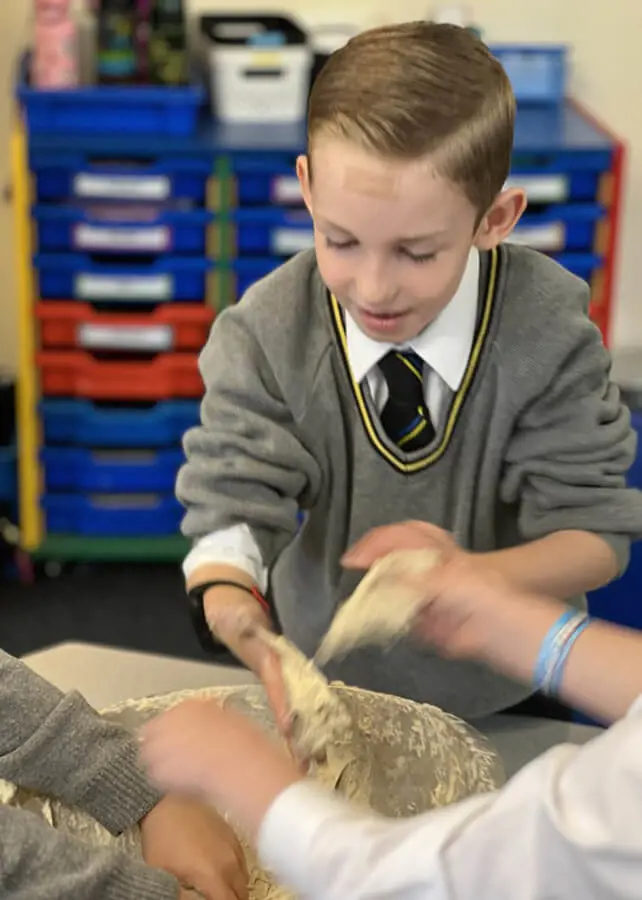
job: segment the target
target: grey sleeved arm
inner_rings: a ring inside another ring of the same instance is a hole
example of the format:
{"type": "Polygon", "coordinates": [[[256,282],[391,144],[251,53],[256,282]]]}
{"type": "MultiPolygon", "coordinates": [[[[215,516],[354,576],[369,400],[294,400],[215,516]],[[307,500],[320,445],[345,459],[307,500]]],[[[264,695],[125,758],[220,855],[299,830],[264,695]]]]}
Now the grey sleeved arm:
{"type": "Polygon", "coordinates": [[[177,900],[179,893],[178,881],[166,873],[149,867],[118,852],[96,848],[65,833],[54,830],[33,813],[0,805],[0,896],[6,900],[116,900],[177,900]]]}
{"type": "Polygon", "coordinates": [[[0,651],[0,778],[57,798],[90,814],[115,835],[138,822],[161,798],[149,784],[137,764],[137,746],[134,739],[122,728],[103,719],[75,692],[66,695],[30,670],[24,663],[0,651]]]}
{"type": "Polygon", "coordinates": [[[621,402],[618,388],[610,382],[610,357],[596,328],[584,313],[585,298],[583,291],[568,299],[569,311],[559,322],[550,322],[550,342],[558,345],[556,364],[550,368],[538,396],[524,409],[507,451],[501,494],[503,501],[520,506],[520,529],[525,539],[532,540],[560,530],[582,530],[598,534],[608,541],[616,553],[622,570],[627,566],[630,540],[642,537],[642,493],[627,486],[627,473],[636,453],[636,438],[631,426],[629,412],[621,402]]]}
{"type": "MultiPolygon", "coordinates": [[[[186,509],[182,527],[184,534],[195,539],[237,524],[248,524],[260,549],[264,564],[269,568],[296,532],[299,507],[310,506],[320,488],[320,469],[312,454],[303,444],[294,412],[289,408],[244,310],[244,303],[223,313],[216,322],[199,362],[206,390],[201,411],[201,425],[187,433],[184,442],[187,461],[178,475],[177,494],[186,509]]],[[[302,380],[303,373],[292,372],[292,378],[302,380]]]]}

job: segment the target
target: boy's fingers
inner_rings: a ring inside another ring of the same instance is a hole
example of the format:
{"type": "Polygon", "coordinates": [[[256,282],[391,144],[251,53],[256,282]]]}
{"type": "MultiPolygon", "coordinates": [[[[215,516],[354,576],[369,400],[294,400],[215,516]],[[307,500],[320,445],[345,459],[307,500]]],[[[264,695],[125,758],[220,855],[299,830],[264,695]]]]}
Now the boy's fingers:
{"type": "Polygon", "coordinates": [[[342,564],[347,568],[368,568],[381,558],[396,550],[405,550],[422,549],[434,545],[434,533],[431,526],[427,526],[428,530],[422,527],[424,523],[416,523],[412,522],[380,527],[371,531],[351,547],[342,558],[342,564]]]}
{"type": "Polygon", "coordinates": [[[270,706],[274,714],[278,729],[282,734],[287,735],[291,727],[291,718],[286,689],[279,659],[273,652],[267,652],[262,663],[260,675],[270,706]]]}

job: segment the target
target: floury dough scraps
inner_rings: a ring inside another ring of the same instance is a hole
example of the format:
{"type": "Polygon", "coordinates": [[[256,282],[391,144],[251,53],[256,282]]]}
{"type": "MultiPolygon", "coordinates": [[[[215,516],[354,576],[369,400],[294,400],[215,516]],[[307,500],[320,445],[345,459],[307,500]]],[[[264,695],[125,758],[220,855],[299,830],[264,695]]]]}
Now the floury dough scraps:
{"type": "Polygon", "coordinates": [[[376,562],[363,578],[354,592],[339,609],[315,656],[315,661],[322,666],[333,658],[344,656],[357,647],[368,645],[390,646],[409,632],[425,597],[423,586],[424,579],[440,560],[439,552],[432,550],[407,550],[392,552],[376,562]]]}

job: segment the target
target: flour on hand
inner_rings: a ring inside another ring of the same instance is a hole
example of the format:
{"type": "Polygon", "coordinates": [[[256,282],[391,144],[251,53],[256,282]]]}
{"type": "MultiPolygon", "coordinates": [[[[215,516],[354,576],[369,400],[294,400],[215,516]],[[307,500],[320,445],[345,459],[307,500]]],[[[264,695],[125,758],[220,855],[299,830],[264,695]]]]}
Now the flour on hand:
{"type": "Polygon", "coordinates": [[[356,647],[367,645],[389,646],[408,633],[425,598],[422,580],[439,563],[440,557],[436,550],[405,550],[392,552],[376,562],[364,577],[354,592],[338,611],[315,656],[315,661],[321,665],[333,658],[344,656],[356,647]]]}
{"type": "Polygon", "coordinates": [[[294,721],[292,740],[293,749],[298,757],[303,760],[321,759],[326,756],[328,746],[346,743],[352,735],[352,719],[340,697],[332,691],[327,680],[314,664],[286,638],[266,633],[264,639],[279,657],[290,708],[294,721]]]}

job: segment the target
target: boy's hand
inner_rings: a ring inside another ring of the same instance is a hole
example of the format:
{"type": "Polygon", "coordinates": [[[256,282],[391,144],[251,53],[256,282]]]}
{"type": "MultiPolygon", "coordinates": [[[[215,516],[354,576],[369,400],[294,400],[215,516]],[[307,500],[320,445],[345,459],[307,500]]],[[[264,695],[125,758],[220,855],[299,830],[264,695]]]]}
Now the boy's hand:
{"type": "Polygon", "coordinates": [[[152,779],[161,789],[196,794],[222,809],[251,834],[257,830],[270,805],[281,792],[302,777],[295,764],[281,747],[245,718],[231,711],[225,711],[213,700],[189,700],[152,720],[141,732],[142,747],[141,756],[152,779]]]}
{"type": "Polygon", "coordinates": [[[216,812],[195,800],[168,795],[141,821],[141,831],[143,854],[146,863],[156,868],[161,868],[175,876],[185,890],[185,896],[190,897],[189,889],[193,889],[208,900],[248,900],[248,876],[243,851],[233,831],[216,812]]]}
{"type": "Polygon", "coordinates": [[[342,564],[347,568],[358,569],[368,569],[379,559],[394,551],[432,549],[438,552],[441,560],[447,562],[456,555],[466,553],[457,544],[450,533],[429,523],[414,520],[373,529],[367,533],[347,551],[342,560],[342,564]]]}
{"type": "Polygon", "coordinates": [[[442,562],[427,574],[418,587],[424,594],[425,601],[416,621],[414,633],[424,641],[435,646],[443,655],[460,658],[484,659],[494,633],[509,615],[513,619],[517,602],[515,598],[516,592],[505,580],[483,563],[482,559],[460,549],[450,534],[427,523],[412,521],[374,529],[348,551],[343,560],[345,566],[352,568],[368,568],[379,559],[393,551],[415,549],[438,549],[442,562]]]}
{"type": "Polygon", "coordinates": [[[262,682],[279,731],[284,737],[288,737],[291,725],[291,718],[287,693],[281,672],[281,661],[261,635],[271,630],[271,624],[261,606],[244,591],[228,586],[220,586],[207,591],[204,600],[204,609],[208,624],[214,635],[226,645],[262,682]]]}

